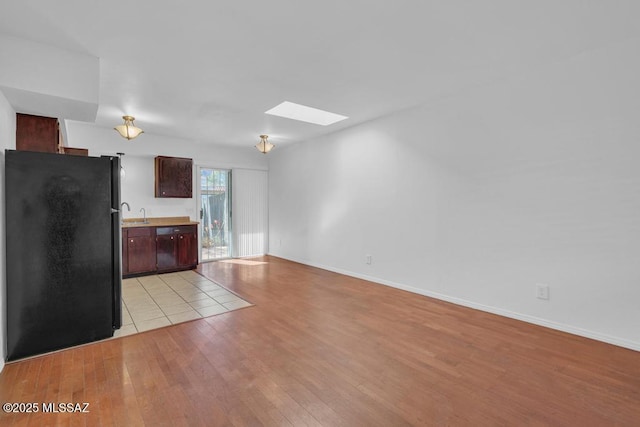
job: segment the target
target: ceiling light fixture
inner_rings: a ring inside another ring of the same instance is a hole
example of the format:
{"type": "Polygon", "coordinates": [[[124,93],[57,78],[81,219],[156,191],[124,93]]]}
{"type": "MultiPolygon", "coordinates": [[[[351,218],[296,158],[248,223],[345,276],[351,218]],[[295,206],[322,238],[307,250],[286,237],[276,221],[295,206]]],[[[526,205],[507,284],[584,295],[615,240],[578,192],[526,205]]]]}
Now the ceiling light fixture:
{"type": "Polygon", "coordinates": [[[128,140],[134,139],[142,133],[144,133],[143,130],[135,126],[134,122],[135,118],[133,116],[123,115],[124,124],[115,127],[114,129],[117,130],[120,135],[128,140]]]}
{"type": "Polygon", "coordinates": [[[260,135],[260,142],[255,146],[261,153],[265,154],[271,151],[275,146],[275,145],[267,141],[268,137],[268,135],[260,135]]]}
{"type": "Polygon", "coordinates": [[[318,109],[302,105],[287,101],[285,101],[264,113],[267,114],[315,124],[326,126],[346,119],[349,117],[341,115],[318,109]]]}

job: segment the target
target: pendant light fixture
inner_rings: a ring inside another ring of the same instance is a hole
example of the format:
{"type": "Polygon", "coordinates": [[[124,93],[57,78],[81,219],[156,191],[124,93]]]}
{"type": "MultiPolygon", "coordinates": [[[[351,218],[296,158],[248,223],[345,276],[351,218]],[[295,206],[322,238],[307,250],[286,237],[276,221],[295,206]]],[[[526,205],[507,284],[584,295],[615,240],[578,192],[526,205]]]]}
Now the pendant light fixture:
{"type": "Polygon", "coordinates": [[[115,127],[114,129],[117,130],[120,135],[128,140],[134,139],[142,133],[143,133],[143,130],[135,126],[134,122],[135,118],[133,116],[123,115],[124,124],[115,127]]]}
{"type": "Polygon", "coordinates": [[[260,142],[255,146],[258,150],[264,154],[265,154],[271,151],[275,146],[275,145],[267,141],[268,137],[268,135],[260,135],[260,142]]]}

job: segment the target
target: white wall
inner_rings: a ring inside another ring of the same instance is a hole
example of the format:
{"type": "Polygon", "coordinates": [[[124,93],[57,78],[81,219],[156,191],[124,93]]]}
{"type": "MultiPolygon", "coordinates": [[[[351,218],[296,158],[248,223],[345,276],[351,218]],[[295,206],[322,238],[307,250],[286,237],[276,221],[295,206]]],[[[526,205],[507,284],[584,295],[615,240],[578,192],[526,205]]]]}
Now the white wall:
{"type": "Polygon", "coordinates": [[[6,326],[5,322],[6,316],[6,267],[5,250],[6,246],[5,235],[5,199],[4,195],[5,187],[5,149],[15,149],[16,117],[15,112],[10,105],[4,95],[0,91],[0,206],[0,234],[2,237],[0,240],[0,372],[3,368],[6,355],[6,326]]]}
{"type": "Polygon", "coordinates": [[[196,198],[196,180],[197,166],[206,166],[230,169],[235,167],[260,170],[267,170],[267,160],[249,142],[245,149],[214,147],[185,140],[149,134],[143,134],[134,140],[128,141],[120,136],[116,131],[81,122],[67,121],[68,145],[80,148],[88,148],[90,156],[112,155],[118,152],[126,153],[121,160],[127,174],[122,182],[122,191],[121,200],[131,205],[131,212],[124,211],[124,218],[141,217],[140,209],[144,207],[148,216],[158,217],[175,216],[189,216],[194,220],[198,220],[196,198]],[[194,162],[194,199],[154,198],[154,157],[158,155],[193,158],[194,162]]]}
{"type": "Polygon", "coordinates": [[[269,159],[270,253],[279,256],[357,276],[640,350],[640,166],[640,85],[636,84],[640,69],[639,39],[584,53],[515,78],[327,136],[273,151],[269,159]],[[550,285],[550,301],[535,299],[535,283],[550,285]],[[365,254],[372,254],[372,265],[365,265],[365,254]]]}
{"type": "Polygon", "coordinates": [[[97,57],[60,48],[23,39],[0,34],[0,89],[13,107],[19,112],[52,117],[64,117],[79,120],[91,121],[95,120],[98,107],[100,80],[100,63],[97,57]]]}

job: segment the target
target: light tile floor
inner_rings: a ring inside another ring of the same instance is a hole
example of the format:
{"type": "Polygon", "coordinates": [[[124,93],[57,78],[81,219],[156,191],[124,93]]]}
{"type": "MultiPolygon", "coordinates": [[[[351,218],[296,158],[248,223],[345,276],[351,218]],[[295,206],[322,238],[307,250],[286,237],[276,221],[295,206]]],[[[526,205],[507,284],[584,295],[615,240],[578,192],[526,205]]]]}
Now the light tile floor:
{"type": "Polygon", "coordinates": [[[231,292],[193,271],[183,271],[122,280],[123,320],[123,326],[114,333],[115,338],[187,321],[223,313],[252,305],[231,292]]]}

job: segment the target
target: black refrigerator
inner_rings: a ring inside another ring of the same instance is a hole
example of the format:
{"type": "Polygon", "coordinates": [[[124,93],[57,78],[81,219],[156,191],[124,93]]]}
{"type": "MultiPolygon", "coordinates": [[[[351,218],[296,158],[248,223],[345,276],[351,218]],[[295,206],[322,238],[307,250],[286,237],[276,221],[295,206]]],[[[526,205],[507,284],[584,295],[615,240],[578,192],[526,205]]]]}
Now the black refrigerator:
{"type": "Polygon", "coordinates": [[[121,260],[120,195],[120,165],[118,157],[92,157],[22,151],[6,150],[5,160],[7,360],[14,360],[113,336],[114,330],[121,327],[121,260]]]}

